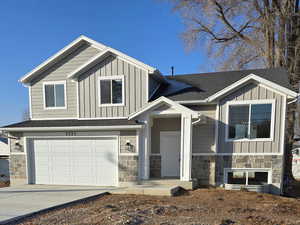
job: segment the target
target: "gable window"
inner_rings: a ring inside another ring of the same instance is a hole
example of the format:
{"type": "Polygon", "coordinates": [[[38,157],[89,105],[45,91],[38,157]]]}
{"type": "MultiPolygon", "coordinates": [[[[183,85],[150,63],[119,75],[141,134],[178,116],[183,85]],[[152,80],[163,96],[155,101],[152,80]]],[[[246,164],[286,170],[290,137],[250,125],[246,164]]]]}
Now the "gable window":
{"type": "Polygon", "coordinates": [[[66,84],[64,81],[60,81],[58,82],[48,82],[44,83],[44,105],[46,109],[53,109],[66,108],[66,97],[65,88],[66,84]]]}
{"type": "Polygon", "coordinates": [[[100,105],[123,105],[124,103],[124,77],[122,76],[112,76],[110,77],[100,77],[99,80],[99,95],[100,105]]]}
{"type": "Polygon", "coordinates": [[[227,136],[227,140],[254,140],[258,139],[263,140],[270,139],[272,138],[273,120],[273,109],[274,101],[249,101],[249,103],[245,102],[234,102],[228,103],[228,117],[227,136]]]}

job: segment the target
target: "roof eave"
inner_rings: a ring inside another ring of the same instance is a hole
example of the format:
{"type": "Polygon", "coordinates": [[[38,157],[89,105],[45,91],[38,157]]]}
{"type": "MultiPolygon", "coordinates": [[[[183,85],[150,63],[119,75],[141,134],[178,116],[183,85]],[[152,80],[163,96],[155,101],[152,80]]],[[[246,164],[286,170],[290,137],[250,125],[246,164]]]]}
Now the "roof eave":
{"type": "Polygon", "coordinates": [[[15,132],[36,131],[85,131],[104,130],[118,130],[137,129],[142,129],[144,125],[140,124],[142,125],[128,125],[108,126],[75,126],[55,127],[4,127],[0,128],[1,131],[15,132]]]}
{"type": "Polygon", "coordinates": [[[58,60],[59,58],[60,57],[67,52],[70,51],[85,42],[88,43],[101,50],[103,50],[106,46],[94,41],[91,39],[85,36],[82,35],[80,36],[69,44],[47,59],[42,63],[29,72],[19,79],[19,82],[25,84],[31,83],[30,82],[30,78],[41,71],[43,68],[54,61],[58,60]]]}
{"type": "Polygon", "coordinates": [[[130,62],[146,70],[150,73],[155,73],[153,72],[159,71],[155,68],[150,66],[119,51],[110,47],[104,45],[87,37],[83,35],[82,35],[80,36],[65,47],[49,58],[19,79],[19,82],[24,84],[25,85],[29,85],[32,79],[35,75],[40,73],[46,66],[52,63],[55,63],[61,56],[62,58],[64,53],[65,54],[70,51],[74,48],[85,42],[102,51],[106,49],[113,53],[130,62]]]}
{"type": "Polygon", "coordinates": [[[254,74],[249,74],[249,75],[228,86],[220,91],[212,95],[205,100],[208,102],[212,102],[218,99],[227,94],[236,88],[252,80],[265,85],[272,89],[277,91],[281,93],[282,95],[286,95],[289,98],[296,98],[298,95],[299,94],[291,90],[273,82],[265,79],[261,77],[254,74]]]}
{"type": "Polygon", "coordinates": [[[162,96],[147,105],[139,111],[136,112],[129,115],[128,119],[131,120],[152,109],[164,103],[179,109],[182,113],[184,113],[192,115],[193,118],[198,118],[198,113],[184,106],[177,103],[166,97],[162,96]]]}

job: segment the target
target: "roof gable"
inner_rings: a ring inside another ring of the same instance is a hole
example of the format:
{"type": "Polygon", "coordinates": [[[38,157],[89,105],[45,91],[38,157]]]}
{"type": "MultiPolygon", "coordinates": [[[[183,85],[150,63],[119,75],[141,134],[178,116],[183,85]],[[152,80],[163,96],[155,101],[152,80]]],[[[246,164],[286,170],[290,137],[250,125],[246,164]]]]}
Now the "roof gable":
{"type": "Polygon", "coordinates": [[[152,110],[156,108],[165,104],[182,113],[191,114],[193,118],[198,118],[198,113],[182,105],[171,100],[163,96],[150,103],[143,108],[141,110],[130,115],[129,116],[129,120],[133,119],[142,114],[150,110],[152,110]]]}
{"type": "Polygon", "coordinates": [[[218,92],[207,98],[207,102],[210,102],[222,97],[227,94],[245,84],[248,82],[255,81],[266,86],[266,87],[278,92],[283,95],[287,95],[288,97],[293,98],[297,97],[298,95],[297,93],[287,88],[277,84],[271,81],[265,79],[254,74],[249,74],[248,76],[228,86],[222,90],[218,92]]]}
{"type": "MultiPolygon", "coordinates": [[[[19,81],[25,84],[28,83],[34,78],[39,75],[43,72],[68,55],[77,48],[81,46],[82,44],[86,43],[98,49],[100,52],[97,56],[103,55],[107,53],[111,53],[116,55],[127,61],[136,65],[144,69],[150,71],[148,72],[152,73],[157,70],[156,69],[133,58],[117,50],[110,47],[104,45],[89,38],[85,36],[82,35],[76,39],[68,45],[62,49],[54,55],[49,58],[41,64],[28,73],[23,76],[19,81]]],[[[96,60],[96,56],[84,64],[85,65],[90,65],[88,64],[93,62],[91,60],[96,60]]],[[[84,69],[80,66],[81,67],[73,71],[76,75],[77,75],[80,70],[80,69],[84,69]]]]}

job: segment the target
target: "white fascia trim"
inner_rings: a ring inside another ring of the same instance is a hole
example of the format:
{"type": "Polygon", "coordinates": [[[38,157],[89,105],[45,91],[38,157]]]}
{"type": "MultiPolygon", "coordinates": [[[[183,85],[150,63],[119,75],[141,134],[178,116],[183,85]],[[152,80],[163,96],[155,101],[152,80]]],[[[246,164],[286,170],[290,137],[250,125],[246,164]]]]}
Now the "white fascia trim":
{"type": "Polygon", "coordinates": [[[79,87],[79,83],[77,80],[76,85],[76,98],[77,96],[76,100],[77,108],[76,106],[77,114],[77,118],[81,117],[80,116],[80,98],[79,87]]]}
{"type": "Polygon", "coordinates": [[[47,120],[107,120],[116,119],[114,120],[123,119],[128,119],[128,117],[96,117],[86,118],[70,117],[66,118],[68,117],[64,118],[32,118],[31,120],[37,121],[42,120],[40,121],[47,120]]]}
{"type": "Polygon", "coordinates": [[[78,118],[78,120],[108,120],[115,119],[113,120],[124,119],[128,119],[128,117],[92,117],[90,118],[78,118]]]}
{"type": "Polygon", "coordinates": [[[141,110],[130,115],[129,115],[128,119],[130,120],[153,108],[161,104],[165,103],[171,106],[182,113],[191,114],[193,118],[198,118],[198,112],[192,110],[171,100],[163,96],[150,103],[143,108],[141,110]]]}
{"type": "Polygon", "coordinates": [[[19,132],[24,131],[82,131],[86,130],[90,131],[95,130],[117,130],[136,129],[142,129],[143,127],[143,125],[127,125],[125,126],[83,126],[63,127],[30,127],[10,128],[0,128],[1,131],[12,131],[10,132],[16,131],[14,132],[21,131],[19,132]]]}
{"type": "Polygon", "coordinates": [[[101,43],[94,40],[84,35],[80,35],[79,37],[80,39],[85,41],[89,43],[94,47],[97,48],[102,51],[103,50],[106,48],[107,48],[107,46],[103,44],[101,44],[101,43]]]}
{"type": "Polygon", "coordinates": [[[80,36],[65,47],[49,58],[31,71],[26,74],[21,78],[20,78],[19,82],[24,83],[29,83],[25,81],[32,76],[36,73],[37,73],[47,65],[58,58],[59,57],[66,52],[70,50],[76,46],[83,41],[88,43],[94,47],[102,51],[106,49],[117,55],[121,57],[125,60],[135,64],[143,68],[151,73],[152,73],[157,70],[157,69],[141,62],[119,51],[109,47],[102,44],[83,35],[80,36]]]}
{"type": "Polygon", "coordinates": [[[284,154],[280,153],[192,153],[193,156],[255,156],[270,155],[274,155],[278,156],[278,155],[282,156],[284,154]]]}
{"type": "Polygon", "coordinates": [[[299,95],[295,92],[289,89],[270,81],[263,78],[254,74],[249,74],[249,75],[227,87],[213,95],[207,98],[208,103],[209,102],[213,101],[222,96],[230,91],[247,82],[251,80],[254,80],[269,87],[270,88],[278,91],[292,98],[294,98],[298,96],[299,95]]]}
{"type": "Polygon", "coordinates": [[[80,75],[84,72],[88,70],[91,67],[95,65],[98,61],[99,60],[103,59],[107,56],[113,53],[108,50],[107,49],[97,54],[85,63],[67,75],[67,79],[71,79],[76,77],[80,75]]]}
{"type": "Polygon", "coordinates": [[[107,47],[106,46],[94,41],[89,38],[86,37],[82,35],[80,36],[69,44],[57,52],[57,53],[50,57],[38,66],[31,71],[26,74],[21,78],[20,78],[19,82],[24,83],[26,83],[26,80],[38,72],[44,67],[48,64],[55,60],[60,56],[66,52],[70,50],[79,44],[79,43],[84,41],[96,46],[97,46],[98,49],[102,50],[107,47]]]}
{"type": "Polygon", "coordinates": [[[214,145],[215,144],[214,148],[215,152],[218,152],[219,136],[219,123],[220,123],[219,119],[220,107],[219,102],[216,106],[215,124],[215,141],[214,145]]]}
{"type": "Polygon", "coordinates": [[[32,101],[31,90],[31,86],[28,87],[29,99],[29,116],[31,120],[32,118],[32,101]]]}
{"type": "Polygon", "coordinates": [[[189,100],[175,101],[176,102],[180,104],[216,104],[214,103],[209,103],[207,99],[203,100],[189,100]]]}
{"type": "Polygon", "coordinates": [[[122,59],[129,62],[134,64],[142,68],[150,73],[154,73],[157,69],[146,64],[123,53],[117,50],[110,47],[107,47],[107,49],[122,59]]]}
{"type": "Polygon", "coordinates": [[[53,117],[51,118],[32,118],[30,119],[36,121],[51,120],[78,120],[78,117],[69,117],[57,118],[53,117]]]}

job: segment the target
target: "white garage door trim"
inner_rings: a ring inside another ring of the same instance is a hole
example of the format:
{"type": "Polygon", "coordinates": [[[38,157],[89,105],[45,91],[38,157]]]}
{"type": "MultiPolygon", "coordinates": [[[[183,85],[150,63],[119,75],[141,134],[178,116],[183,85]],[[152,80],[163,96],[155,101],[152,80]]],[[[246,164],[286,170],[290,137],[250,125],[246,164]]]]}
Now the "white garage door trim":
{"type": "MultiPolygon", "coordinates": [[[[27,180],[28,184],[32,184],[35,178],[34,175],[31,170],[30,164],[32,159],[30,154],[29,153],[29,147],[28,145],[30,140],[39,139],[90,139],[94,139],[109,138],[116,139],[117,144],[116,142],[117,165],[120,163],[119,162],[119,154],[120,146],[119,135],[112,135],[104,134],[100,136],[30,136],[24,137],[24,151],[26,155],[26,162],[27,180]]],[[[119,186],[119,170],[118,166],[117,167],[116,172],[116,186],[119,186]]]]}

